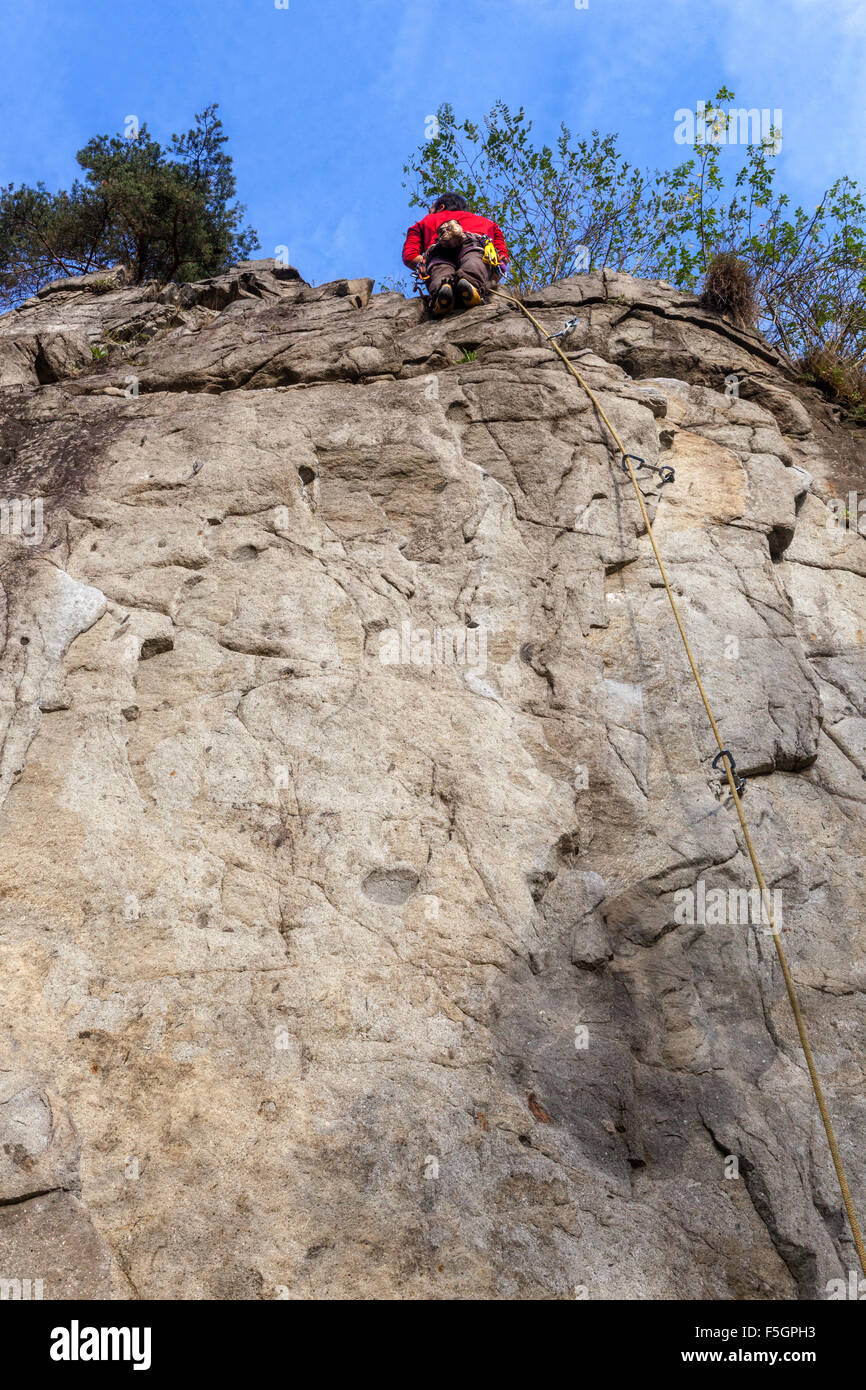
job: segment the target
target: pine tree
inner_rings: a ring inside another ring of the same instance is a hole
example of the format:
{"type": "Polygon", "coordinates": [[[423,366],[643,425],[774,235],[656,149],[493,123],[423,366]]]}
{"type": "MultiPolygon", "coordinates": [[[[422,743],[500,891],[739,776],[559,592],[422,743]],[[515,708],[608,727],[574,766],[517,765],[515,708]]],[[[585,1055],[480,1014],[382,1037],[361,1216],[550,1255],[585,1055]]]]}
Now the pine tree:
{"type": "Polygon", "coordinates": [[[10,307],[54,279],[85,274],[120,263],[126,267],[133,283],[186,281],[219,274],[258,247],[256,232],[241,225],[246,208],[234,202],[236,183],[216,103],[195,116],[196,125],[185,134],[173,136],[167,150],[151,137],[143,124],[132,138],[95,136],[75,156],[85,175],[68,189],[52,194],[42,185],[0,188],[0,307],[10,307]]]}

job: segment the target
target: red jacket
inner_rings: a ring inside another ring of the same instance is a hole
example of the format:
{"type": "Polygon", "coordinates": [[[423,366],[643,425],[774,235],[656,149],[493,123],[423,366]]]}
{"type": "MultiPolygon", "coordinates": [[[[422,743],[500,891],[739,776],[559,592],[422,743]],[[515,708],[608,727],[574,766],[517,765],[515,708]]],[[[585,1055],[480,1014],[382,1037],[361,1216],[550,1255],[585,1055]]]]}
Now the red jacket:
{"type": "Polygon", "coordinates": [[[446,221],[455,220],[467,231],[487,236],[494,244],[500,263],[504,266],[508,259],[508,251],[501,231],[497,224],[488,218],[468,211],[454,210],[444,210],[430,213],[409,228],[403,250],[403,262],[409,266],[415,258],[427,251],[435,240],[438,227],[446,221]]]}

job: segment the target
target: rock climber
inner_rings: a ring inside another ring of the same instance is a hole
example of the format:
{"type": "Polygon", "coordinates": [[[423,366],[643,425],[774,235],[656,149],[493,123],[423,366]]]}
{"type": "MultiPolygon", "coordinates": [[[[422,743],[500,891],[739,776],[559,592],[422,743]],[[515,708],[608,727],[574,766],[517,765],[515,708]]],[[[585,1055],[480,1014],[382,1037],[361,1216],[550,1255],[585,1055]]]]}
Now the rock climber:
{"type": "Polygon", "coordinates": [[[446,192],[438,197],[427,215],[409,228],[403,250],[403,260],[426,284],[431,312],[439,318],[455,308],[480,305],[486,292],[497,283],[508,260],[508,252],[501,230],[495,222],[468,209],[466,199],[458,193],[446,192]]]}

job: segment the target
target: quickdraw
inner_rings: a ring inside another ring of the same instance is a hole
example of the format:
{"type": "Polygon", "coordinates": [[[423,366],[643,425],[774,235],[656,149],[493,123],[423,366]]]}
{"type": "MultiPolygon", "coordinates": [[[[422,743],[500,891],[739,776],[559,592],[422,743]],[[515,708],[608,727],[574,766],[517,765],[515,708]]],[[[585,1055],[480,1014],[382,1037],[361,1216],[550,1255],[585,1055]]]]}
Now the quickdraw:
{"type": "Polygon", "coordinates": [[[430,277],[426,270],[423,258],[414,268],[414,288],[415,292],[423,296],[425,293],[430,277]]]}
{"type": "Polygon", "coordinates": [[[628,461],[630,460],[637,465],[637,470],[644,469],[660,474],[660,482],[659,486],[663,486],[667,483],[673,483],[675,479],[675,469],[668,465],[654,465],[647,462],[640,456],[625,453],[622,457],[622,471],[628,474],[629,470],[628,461]]]}
{"type": "MultiPolygon", "coordinates": [[[[733,776],[737,793],[740,797],[744,794],[746,787],[746,781],[744,777],[736,775],[736,764],[732,755],[727,748],[720,750],[711,763],[714,770],[719,770],[719,764],[722,759],[727,759],[727,763],[733,776]]],[[[726,776],[727,770],[727,766],[723,766],[721,770],[726,776]]]]}

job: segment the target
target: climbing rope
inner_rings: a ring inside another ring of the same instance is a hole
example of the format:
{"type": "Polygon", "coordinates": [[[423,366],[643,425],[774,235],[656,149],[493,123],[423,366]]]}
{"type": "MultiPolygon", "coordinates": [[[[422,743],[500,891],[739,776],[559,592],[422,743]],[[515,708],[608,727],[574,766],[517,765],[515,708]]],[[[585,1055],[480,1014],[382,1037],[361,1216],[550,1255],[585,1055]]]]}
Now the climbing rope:
{"type": "MultiPolygon", "coordinates": [[[[490,294],[516,304],[557,353],[587,395],[612,436],[620,453],[623,470],[627,472],[634,490],[651,545],[690,667],[719,750],[713,764],[715,768],[722,761],[755,876],[767,914],[789,1001],[824,1128],[861,1268],[866,1276],[866,1251],[833,1127],[802,1014],[793,978],[775,921],[769,894],[741,801],[744,781],[736,777],[734,760],[724,744],[689,643],[655,538],[652,525],[633,465],[634,456],[629,454],[596,395],[555,340],[559,335],[550,335],[520,300],[496,290],[489,290],[490,294]]],[[[573,318],[566,327],[571,328],[577,323],[573,318]]]]}

